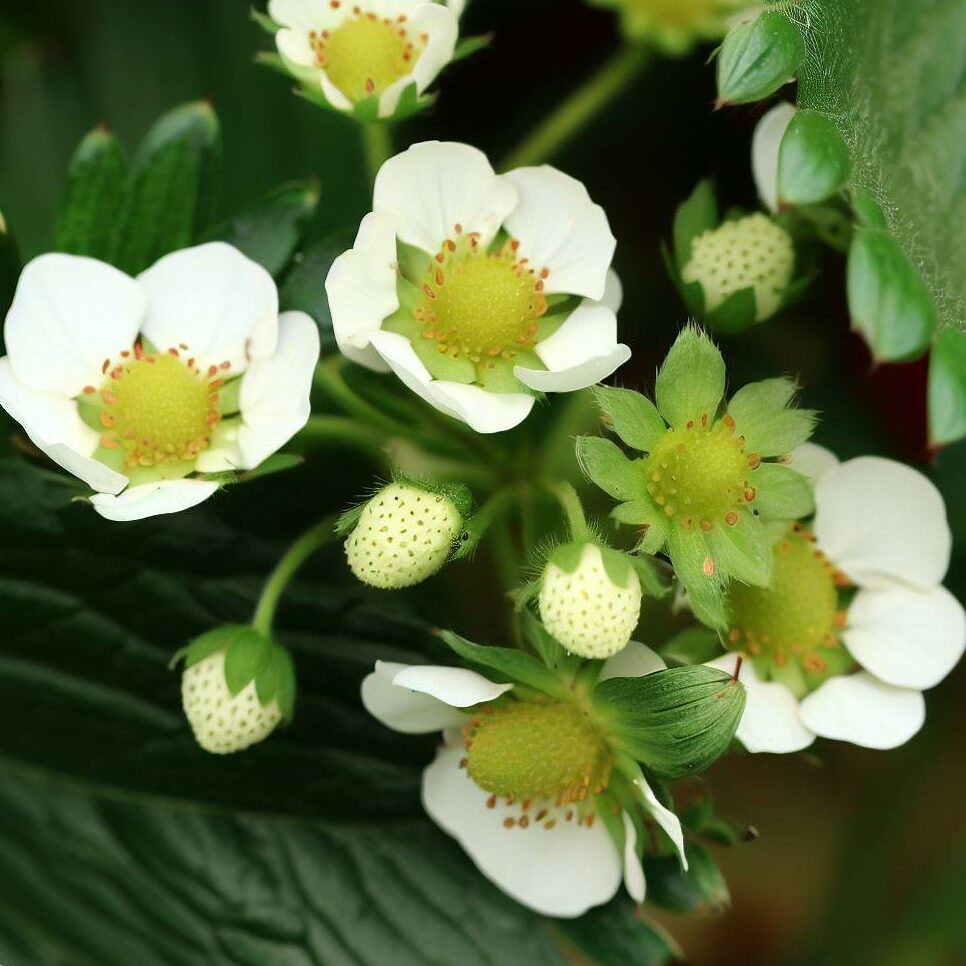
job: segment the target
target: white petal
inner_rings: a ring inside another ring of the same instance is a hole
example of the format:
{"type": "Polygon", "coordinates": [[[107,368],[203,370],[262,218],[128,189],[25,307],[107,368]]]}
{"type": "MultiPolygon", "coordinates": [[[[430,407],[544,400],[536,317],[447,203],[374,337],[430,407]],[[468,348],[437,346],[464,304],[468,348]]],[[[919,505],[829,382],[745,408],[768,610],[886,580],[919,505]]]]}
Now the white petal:
{"type": "Polygon", "coordinates": [[[788,103],[782,101],[761,117],[755,129],[752,142],[752,170],[760,199],[770,211],[777,212],[779,206],[778,191],[778,158],[781,141],[789,124],[796,113],[795,107],[788,103]]]}
{"type": "Polygon", "coordinates": [[[646,780],[642,776],[633,781],[643,798],[646,809],[659,827],[668,835],[678,854],[679,860],[684,871],[688,870],[689,864],[686,855],[683,828],[677,816],[660,802],[646,780]]]}
{"type": "Polygon", "coordinates": [[[604,210],[593,202],[582,183],[552,167],[545,166],[515,169],[505,176],[517,187],[520,202],[506,220],[506,228],[520,243],[519,255],[529,258],[533,267],[550,271],[545,283],[545,292],[581,295],[598,301],[604,297],[607,272],[613,259],[616,243],[604,210]]]}
{"type": "Polygon", "coordinates": [[[55,392],[38,392],[25,386],[17,380],[7,356],[0,359],[0,404],[23,428],[33,443],[53,461],[76,476],[93,489],[100,492],[119,493],[127,484],[127,478],[90,457],[99,444],[99,434],[84,423],[80,416],[75,402],[55,392]]]}
{"type": "Polygon", "coordinates": [[[790,455],[790,468],[805,476],[814,484],[828,471],[840,465],[838,458],[829,450],[819,445],[807,442],[794,449],[790,455]]]}
{"type": "Polygon", "coordinates": [[[396,333],[380,331],[371,335],[370,344],[408,388],[439,410],[454,418],[464,421],[476,431],[483,433],[500,432],[514,427],[526,418],[534,402],[533,397],[525,394],[504,394],[490,393],[477,386],[434,380],[416,353],[408,339],[396,333]]]}
{"type": "Polygon", "coordinates": [[[238,443],[242,457],[242,469],[254,468],[288,441],[307,423],[311,410],[310,393],[314,371],[320,352],[319,328],[311,317],[301,312],[286,312],[279,318],[279,336],[276,350],[270,357],[254,360],[242,378],[239,399],[242,424],[238,432],[238,443]]]}
{"type": "Polygon", "coordinates": [[[835,565],[860,586],[880,584],[894,578],[922,588],[933,587],[941,582],[949,564],[952,539],[942,496],[933,484],[922,474],[898,462],[876,457],[860,457],[846,462],[824,474],[816,486],[816,513],[814,530],[819,546],[835,565]]]}
{"type": "MultiPolygon", "coordinates": [[[[765,682],[758,677],[752,661],[745,658],[738,677],[746,690],[746,705],[735,736],[749,752],[790,753],[800,751],[813,743],[815,735],[802,721],[798,699],[782,684],[772,681],[765,682]]],[[[733,675],[738,655],[732,653],[708,662],[709,666],[733,675]]]]}
{"type": "Polygon", "coordinates": [[[138,277],[148,296],[147,316],[141,331],[161,351],[184,344],[202,369],[228,361],[230,365],[229,375],[240,375],[251,360],[267,356],[275,350],[278,328],[278,297],[274,281],[265,269],[228,244],[214,242],[168,254],[138,277]]]}
{"type": "Polygon", "coordinates": [[[315,67],[317,62],[315,53],[311,45],[307,30],[282,28],[274,35],[278,52],[284,59],[302,67],[315,67]]]}
{"type": "Polygon", "coordinates": [[[537,345],[536,352],[547,367],[546,371],[515,366],[514,373],[525,384],[538,391],[557,392],[577,391],[600,382],[629,360],[632,351],[626,346],[617,342],[617,318],[610,309],[598,303],[584,300],[555,333],[537,345]]]}
{"type": "Polygon", "coordinates": [[[831,678],[803,700],[801,706],[802,719],[807,726],[822,737],[846,741],[865,747],[884,750],[894,748],[906,742],[919,731],[925,721],[925,701],[920,691],[892,687],[863,672],[847,676],[831,678]]]}
{"type": "Polygon", "coordinates": [[[513,688],[513,683],[496,683],[471,670],[449,666],[430,666],[412,665],[398,672],[392,680],[395,686],[428,695],[452,707],[464,708],[495,700],[513,688]]]}
{"type": "Polygon", "coordinates": [[[666,662],[654,651],[645,645],[635,641],[630,641],[625,648],[604,662],[598,677],[598,682],[619,677],[639,677],[667,668],[666,662]]]}
{"type": "Polygon", "coordinates": [[[239,430],[241,426],[240,416],[234,416],[226,420],[222,420],[215,428],[208,448],[200,453],[195,460],[195,470],[200,473],[215,473],[242,470],[244,462],[238,442],[239,430]]]}
{"type": "Polygon", "coordinates": [[[386,371],[386,365],[369,343],[370,336],[379,330],[383,322],[398,309],[396,232],[393,219],[386,214],[370,213],[363,218],[353,248],[336,259],[330,269],[325,285],[336,340],[342,353],[357,362],[379,371],[386,371]]]}
{"type": "Polygon", "coordinates": [[[623,286],[617,272],[611,267],[607,272],[604,294],[598,303],[609,309],[616,314],[620,309],[623,303],[623,286]]]}
{"type": "Polygon", "coordinates": [[[380,117],[389,117],[394,113],[404,89],[415,82],[417,94],[422,94],[436,78],[442,69],[452,60],[458,35],[458,20],[453,11],[438,3],[425,3],[417,6],[410,20],[410,28],[413,33],[429,37],[411,73],[388,87],[380,97],[380,117]]]}
{"type": "Polygon", "coordinates": [[[534,821],[526,828],[504,828],[504,818],[520,815],[519,805],[510,809],[499,800],[494,808],[487,808],[488,793],[476,786],[459,765],[465,751],[459,747],[440,749],[434,762],[424,771],[423,800],[427,812],[443,830],[454,836],[485,876],[518,902],[544,915],[569,918],[581,915],[591,907],[605,903],[615,894],[622,880],[622,860],[603,822],[597,821],[590,827],[560,820],[551,830],[534,821]]]}
{"type": "Polygon", "coordinates": [[[407,671],[408,666],[400,663],[376,661],[375,670],[362,681],[361,696],[363,705],[370,714],[383,724],[396,731],[409,734],[430,733],[464,725],[467,720],[465,715],[442,701],[427,694],[394,685],[393,680],[397,674],[407,671]]]}
{"type": "Polygon", "coordinates": [[[324,69],[319,72],[319,76],[321,87],[326,98],[332,106],[338,110],[345,111],[351,111],[354,105],[352,101],[338,88],[332,82],[324,69]]]}
{"type": "Polygon", "coordinates": [[[633,900],[639,904],[644,901],[646,893],[646,884],[643,866],[637,851],[637,832],[633,822],[626,812],[621,812],[625,835],[623,880],[625,888],[633,900]]]}
{"type": "Polygon", "coordinates": [[[269,0],[268,9],[269,16],[277,23],[283,26],[303,28],[307,31],[316,28],[319,24],[324,22],[331,8],[328,0],[269,0]]]}
{"type": "Polygon", "coordinates": [[[860,590],[849,606],[847,630],[842,634],[848,650],[864,668],[885,682],[894,686],[923,690],[935,686],[949,673],[962,656],[966,645],[966,613],[956,598],[942,586],[923,591],[896,584],[886,588],[860,590]]]}
{"type": "Polygon", "coordinates": [[[447,5],[457,17],[461,16],[465,8],[466,0],[447,0],[447,5]]]}
{"type": "Polygon", "coordinates": [[[129,488],[119,495],[97,494],[89,499],[99,515],[116,522],[125,522],[178,512],[194,507],[205,501],[220,488],[216,482],[191,479],[158,481],[129,488]]]}
{"type": "Polygon", "coordinates": [[[464,232],[479,231],[483,245],[489,243],[517,202],[516,189],[507,178],[496,175],[485,155],[477,149],[461,143],[431,141],[416,144],[384,163],[377,176],[374,191],[374,210],[390,214],[395,218],[399,237],[404,241],[434,255],[446,239],[455,237],[455,226],[460,225],[464,232]]]}
{"type": "Polygon", "coordinates": [[[90,258],[61,254],[45,254],[29,262],[21,274],[5,324],[4,335],[10,363],[19,382],[31,389],[58,392],[67,397],[77,396],[88,384],[99,387],[104,380],[103,364],[133,344],[145,313],[145,295],[135,280],[109,265],[90,258]]]}

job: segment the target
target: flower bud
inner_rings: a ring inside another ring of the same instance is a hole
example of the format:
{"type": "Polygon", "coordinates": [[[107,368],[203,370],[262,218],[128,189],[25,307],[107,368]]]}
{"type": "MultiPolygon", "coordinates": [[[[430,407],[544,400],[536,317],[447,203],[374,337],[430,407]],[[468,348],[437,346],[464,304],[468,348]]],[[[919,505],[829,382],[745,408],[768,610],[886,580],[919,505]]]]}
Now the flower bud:
{"type": "Polygon", "coordinates": [[[469,509],[469,494],[465,487],[430,490],[409,482],[400,481],[388,485],[378,492],[362,509],[355,527],[345,543],[347,561],[354,575],[366,584],[383,589],[398,589],[418,584],[440,570],[449,557],[456,539],[462,530],[465,516],[469,509]]]}
{"type": "Polygon", "coordinates": [[[241,751],[265,739],[283,720],[291,717],[294,704],[295,683],[293,666],[288,652],[248,626],[227,626],[213,630],[197,639],[183,651],[185,666],[182,677],[182,700],[185,713],[198,744],[209,753],[225,755],[241,751]]]}
{"type": "Polygon", "coordinates": [[[703,292],[705,313],[712,313],[730,296],[747,289],[752,291],[754,298],[754,321],[760,322],[774,314],[780,307],[793,275],[795,254],[791,236],[782,228],[760,212],[739,219],[722,223],[719,227],[705,231],[693,240],[690,259],[681,272],[682,281],[687,284],[699,283],[703,292]]]}
{"type": "Polygon", "coordinates": [[[540,616],[547,630],[570,652],[586,658],[603,659],[614,655],[626,646],[638,623],[642,599],[642,591],[639,577],[625,555],[592,543],[578,543],[560,547],[550,557],[543,572],[538,601],[540,616]]]}

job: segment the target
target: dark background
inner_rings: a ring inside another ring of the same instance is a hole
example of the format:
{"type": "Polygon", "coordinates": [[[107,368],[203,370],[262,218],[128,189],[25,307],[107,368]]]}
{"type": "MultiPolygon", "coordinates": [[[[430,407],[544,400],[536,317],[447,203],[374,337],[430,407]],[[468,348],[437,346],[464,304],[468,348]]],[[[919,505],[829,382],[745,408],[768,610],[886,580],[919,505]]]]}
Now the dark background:
{"type": "MultiPolygon", "coordinates": [[[[961,911],[966,905],[966,833],[963,818],[966,671],[960,668],[930,696],[927,727],[908,747],[886,754],[840,745],[821,746],[817,756],[734,757],[716,766],[710,777],[720,809],[759,830],[757,842],[718,853],[732,889],[733,909],[726,915],[693,919],[663,917],[696,962],[710,966],[849,963],[882,966],[952,966],[966,962],[961,911]]],[[[130,150],[159,113],[182,102],[208,96],[223,121],[226,163],[221,206],[226,213],[285,180],[317,176],[322,198],[314,231],[318,236],[354,224],[367,209],[366,179],[355,127],[292,96],[285,79],[251,62],[272,41],[249,21],[247,0],[0,0],[0,207],[29,257],[49,244],[69,155],[86,130],[107,121],[130,150]]],[[[583,181],[608,212],[618,241],[617,267],[626,285],[621,334],[636,354],[620,376],[626,385],[646,385],[685,315],[660,263],[659,241],[669,233],[674,208],[701,176],[714,175],[723,202],[754,205],[747,147],[760,107],[712,112],[713,74],[703,49],[685,60],[659,61],[555,161],[583,181]]],[[[932,475],[945,494],[957,545],[948,584],[962,599],[966,587],[966,443],[930,458],[925,449],[925,363],[872,369],[863,345],[847,331],[840,260],[832,255],[811,297],[793,313],[723,345],[733,384],[781,372],[797,372],[805,387],[803,402],[824,413],[817,439],[845,457],[870,452],[911,461],[932,475]]],[[[397,144],[431,138],[466,140],[486,150],[495,162],[618,44],[614,17],[573,0],[472,0],[463,32],[495,31],[493,47],[447,71],[436,108],[396,131],[397,144]]]]}

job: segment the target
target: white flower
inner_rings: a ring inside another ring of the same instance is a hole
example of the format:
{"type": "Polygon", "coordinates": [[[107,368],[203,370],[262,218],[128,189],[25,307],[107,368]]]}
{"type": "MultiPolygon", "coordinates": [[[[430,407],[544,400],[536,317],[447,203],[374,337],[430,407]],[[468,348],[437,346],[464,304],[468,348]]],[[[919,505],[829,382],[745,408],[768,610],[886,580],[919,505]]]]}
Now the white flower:
{"type": "Polygon", "coordinates": [[[135,279],[96,259],[51,253],[32,260],[23,270],[4,328],[8,355],[0,359],[0,405],[20,423],[37,448],[97,491],[90,501],[104,518],[123,521],[186,509],[210,497],[219,484],[194,475],[255,468],[301,428],[309,416],[309,389],[320,346],[316,324],[302,312],[279,315],[276,287],[267,272],[228,244],[213,243],[169,254],[135,279]]]}
{"type": "MultiPolygon", "coordinates": [[[[840,463],[822,447],[806,444],[794,453],[792,466],[815,481],[816,514],[810,530],[792,530],[776,544],[775,570],[769,590],[739,589],[737,600],[732,592],[731,646],[746,656],[739,676],[747,691],[747,706],[736,735],[749,751],[792,752],[807,747],[817,735],[880,750],[899,746],[918,732],[925,719],[923,692],[939,683],[961,658],[966,644],[966,614],[958,601],[941,585],[951,555],[951,536],[941,495],[924,476],[903,464],[875,457],[863,457],[840,463]],[[840,606],[837,586],[857,589],[847,606],[840,606]]],[[[730,654],[709,663],[733,673],[737,656],[730,654]]]]}
{"type": "MultiPolygon", "coordinates": [[[[381,662],[362,684],[362,701],[369,712],[387,726],[404,733],[444,732],[444,742],[423,775],[423,804],[432,819],[459,842],[483,874],[516,900],[542,914],[570,918],[608,901],[623,883],[636,902],[644,901],[645,881],[638,846],[637,823],[645,814],[668,835],[685,867],[683,831],[676,815],[662,805],[642,777],[633,785],[636,819],[625,811],[619,812],[624,844],[620,849],[604,820],[596,820],[594,798],[578,805],[571,799],[558,805],[553,799],[509,801],[483,789],[470,777],[463,731],[472,732],[475,717],[487,718],[489,704],[512,690],[512,684],[497,684],[472,671],[453,667],[413,666],[381,662]]],[[[665,667],[660,658],[643,645],[633,643],[603,666],[601,678],[640,676],[665,667]]],[[[515,708],[527,708],[523,702],[512,702],[515,708]]]]}
{"type": "Polygon", "coordinates": [[[752,141],[752,169],[759,196],[762,202],[771,212],[776,213],[779,209],[778,184],[778,162],[780,145],[786,131],[796,112],[795,107],[787,102],[780,102],[763,115],[756,126],[752,141]]]}
{"type": "Polygon", "coordinates": [[[453,57],[458,31],[457,18],[463,2],[451,2],[448,6],[425,0],[269,0],[269,14],[281,27],[275,39],[281,56],[297,70],[315,72],[326,100],[335,110],[351,112],[357,104],[371,97],[378,97],[378,117],[392,117],[406,88],[415,85],[416,95],[421,95],[453,57]]]}
{"type": "Polygon", "coordinates": [[[627,347],[618,343],[613,291],[606,291],[615,244],[605,214],[579,182],[551,167],[522,168],[498,176],[480,150],[458,143],[425,142],[385,162],[376,179],[373,211],[364,218],[353,248],[335,260],[326,283],[336,338],[344,355],[377,371],[393,370],[407,386],[438,409],[465,422],[480,433],[499,432],[519,424],[532,409],[535,392],[566,392],[584,388],[606,377],[631,356],[627,347]]]}

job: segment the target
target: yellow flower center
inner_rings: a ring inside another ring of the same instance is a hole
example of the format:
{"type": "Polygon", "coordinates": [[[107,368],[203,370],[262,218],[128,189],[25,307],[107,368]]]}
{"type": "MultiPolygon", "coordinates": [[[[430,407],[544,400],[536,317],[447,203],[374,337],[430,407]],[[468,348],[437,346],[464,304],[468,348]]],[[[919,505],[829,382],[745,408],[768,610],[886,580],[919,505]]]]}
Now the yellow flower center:
{"type": "Polygon", "coordinates": [[[757,588],[735,582],[729,589],[727,603],[731,626],[728,641],[732,649],[744,651],[771,666],[770,676],[780,675],[787,666],[797,664],[808,686],[813,687],[831,673],[839,673],[850,661],[839,639],[839,631],[844,624],[844,612],[839,610],[838,586],[843,580],[834,567],[815,545],[813,535],[796,525],[773,548],[774,561],[770,585],[766,588],[757,588]]]}
{"type": "MultiPolygon", "coordinates": [[[[211,367],[206,374],[199,373],[192,359],[185,363],[175,351],[167,353],[144,353],[138,345],[133,353],[123,353],[121,363],[111,368],[107,361],[104,366],[108,376],[99,393],[104,404],[100,417],[104,430],[101,443],[109,449],[123,448],[125,468],[155,466],[159,464],[192,461],[209,445],[212,432],[220,419],[218,390],[224,382],[218,376],[227,366],[211,367]]],[[[87,387],[85,394],[95,393],[94,387],[87,387]]]]}
{"type": "Polygon", "coordinates": [[[517,259],[517,242],[509,241],[496,252],[487,252],[479,244],[476,232],[448,241],[429,265],[419,300],[413,310],[414,317],[423,326],[422,337],[436,342],[438,351],[455,359],[463,357],[483,367],[499,358],[512,361],[520,350],[532,348],[537,343],[538,321],[547,311],[547,301],[543,294],[545,271],[538,274],[525,259],[517,259]]]}
{"type": "Polygon", "coordinates": [[[332,84],[354,103],[383,91],[393,83],[411,73],[428,39],[425,34],[412,39],[405,25],[406,19],[404,15],[395,20],[378,17],[355,8],[353,16],[331,31],[310,32],[310,42],[315,53],[318,66],[324,68],[332,84]]]}
{"type": "Polygon", "coordinates": [[[749,485],[749,471],[760,463],[759,456],[745,454],[743,438],[734,436],[732,421],[727,417],[709,426],[709,420],[706,414],[696,423],[690,421],[684,429],[669,429],[650,455],[645,466],[648,493],[669,517],[676,518],[686,530],[697,525],[708,531],[718,521],[733,526],[739,521],[737,510],[744,503],[755,499],[755,489],[749,485]]]}
{"type": "Polygon", "coordinates": [[[589,795],[598,794],[608,787],[613,763],[611,753],[587,714],[572,702],[516,702],[484,708],[464,731],[467,754],[467,772],[477,785],[497,796],[526,801],[554,800],[557,805],[585,801],[589,795]]]}

